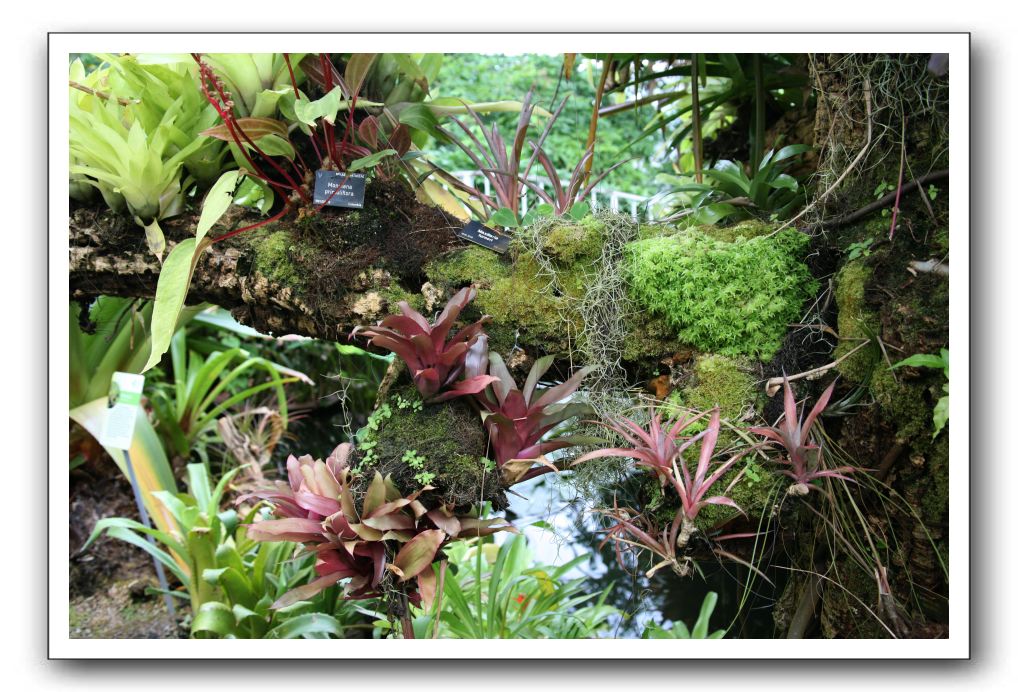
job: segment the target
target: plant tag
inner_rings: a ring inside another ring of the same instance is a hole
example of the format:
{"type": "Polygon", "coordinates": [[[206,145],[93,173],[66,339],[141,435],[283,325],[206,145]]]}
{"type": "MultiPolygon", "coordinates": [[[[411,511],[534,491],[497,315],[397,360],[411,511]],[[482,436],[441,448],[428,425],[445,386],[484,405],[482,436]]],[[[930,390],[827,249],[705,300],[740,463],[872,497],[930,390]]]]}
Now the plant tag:
{"type": "Polygon", "coordinates": [[[143,375],[121,372],[114,372],[112,379],[107,404],[107,412],[102,428],[99,441],[103,446],[117,449],[126,450],[131,447],[137,416],[140,410],[142,391],[145,379],[143,375]]]}
{"type": "Polygon", "coordinates": [[[510,241],[510,237],[493,230],[476,221],[471,221],[456,233],[459,237],[501,254],[505,253],[508,248],[510,241]]]}
{"type": "Polygon", "coordinates": [[[315,177],[315,185],[313,199],[313,203],[318,206],[327,206],[362,209],[364,205],[365,183],[365,175],[361,173],[343,173],[335,171],[317,170],[315,177]]]}

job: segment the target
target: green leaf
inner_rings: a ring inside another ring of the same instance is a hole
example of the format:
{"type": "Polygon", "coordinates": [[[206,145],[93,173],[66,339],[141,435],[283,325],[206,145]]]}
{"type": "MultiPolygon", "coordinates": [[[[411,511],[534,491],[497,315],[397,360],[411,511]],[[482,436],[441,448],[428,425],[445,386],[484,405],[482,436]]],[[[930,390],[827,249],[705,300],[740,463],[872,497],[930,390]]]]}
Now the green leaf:
{"type": "Polygon", "coordinates": [[[264,214],[271,208],[274,200],[274,195],[271,189],[262,181],[249,177],[244,177],[235,191],[233,198],[233,203],[239,206],[258,210],[264,214]]]}
{"type": "Polygon", "coordinates": [[[933,368],[936,369],[944,369],[947,365],[945,361],[942,357],[930,354],[916,354],[894,364],[892,369],[904,366],[933,368]]]}
{"type": "Polygon", "coordinates": [[[295,156],[295,152],[288,139],[282,138],[275,135],[266,135],[256,142],[259,148],[268,156],[280,156],[292,160],[295,156]]]}
{"type": "Polygon", "coordinates": [[[699,615],[692,632],[692,639],[703,639],[707,637],[710,618],[716,605],[718,598],[718,594],[712,591],[707,594],[702,603],[699,615]]]}
{"type": "Polygon", "coordinates": [[[417,130],[431,134],[438,122],[433,111],[423,104],[412,104],[399,111],[398,118],[399,122],[417,130]]]}
{"type": "Polygon", "coordinates": [[[568,216],[574,220],[580,220],[590,213],[590,205],[585,202],[581,202],[574,205],[569,211],[568,216]]]}
{"type": "Polygon", "coordinates": [[[293,639],[313,634],[330,634],[336,637],[342,637],[343,626],[334,617],[321,613],[308,613],[287,620],[268,631],[265,636],[266,639],[293,639]]]}
{"type": "Polygon", "coordinates": [[[511,210],[507,208],[501,208],[492,214],[488,221],[489,224],[506,227],[507,228],[515,228],[519,226],[519,222],[511,210]]]}
{"type": "Polygon", "coordinates": [[[935,406],[933,414],[934,430],[933,438],[937,437],[949,420],[949,396],[944,396],[940,398],[935,406]]]}
{"type": "Polygon", "coordinates": [[[234,614],[230,607],[223,603],[216,601],[211,601],[202,604],[192,623],[191,630],[192,635],[199,632],[210,632],[223,637],[233,634],[237,624],[234,614]]]}
{"type": "Polygon", "coordinates": [[[347,169],[348,172],[354,172],[359,170],[371,168],[375,166],[387,157],[395,155],[399,152],[393,149],[385,149],[355,160],[351,162],[347,169]]]}
{"type": "Polygon", "coordinates": [[[237,186],[240,171],[230,171],[223,174],[212,187],[205,198],[196,231],[196,241],[200,243],[207,233],[228,209],[234,198],[233,193],[237,186]]]}
{"type": "Polygon", "coordinates": [[[151,322],[152,348],[150,355],[142,371],[145,372],[157,364],[168,349],[188,291],[196,260],[205,246],[205,240],[200,247],[195,239],[189,237],[176,245],[164,263],[158,279],[156,293],[151,322]]]}

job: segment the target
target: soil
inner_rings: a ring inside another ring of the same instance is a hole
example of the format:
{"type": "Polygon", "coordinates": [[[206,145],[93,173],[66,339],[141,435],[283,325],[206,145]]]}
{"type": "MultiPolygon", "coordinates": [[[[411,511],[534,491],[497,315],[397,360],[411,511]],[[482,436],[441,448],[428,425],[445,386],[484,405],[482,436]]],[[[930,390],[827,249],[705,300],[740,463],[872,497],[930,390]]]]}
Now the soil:
{"type": "Polygon", "coordinates": [[[152,560],[144,551],[125,542],[102,536],[82,554],[81,549],[98,520],[107,517],[126,517],[139,520],[130,484],[121,476],[111,460],[106,458],[80,466],[71,475],[69,540],[71,553],[69,557],[69,629],[71,638],[174,638],[187,636],[178,623],[188,609],[185,603],[176,599],[177,619],[170,618],[162,595],[148,593],[146,589],[158,587],[152,560]]]}

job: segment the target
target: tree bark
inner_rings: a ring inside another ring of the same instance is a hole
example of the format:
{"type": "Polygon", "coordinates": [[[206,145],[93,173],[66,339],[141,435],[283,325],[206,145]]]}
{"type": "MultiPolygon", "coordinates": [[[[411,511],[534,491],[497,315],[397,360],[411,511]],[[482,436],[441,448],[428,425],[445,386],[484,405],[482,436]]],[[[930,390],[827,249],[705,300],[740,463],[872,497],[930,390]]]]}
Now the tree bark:
{"type": "MultiPolygon", "coordinates": [[[[207,301],[230,310],[237,320],[262,332],[278,335],[290,333],[331,340],[343,339],[353,326],[377,319],[398,298],[419,293],[425,280],[423,266],[440,255],[465,244],[454,235],[461,222],[436,208],[420,203],[401,182],[376,181],[369,187],[364,210],[325,209],[319,214],[250,231],[211,245],[198,262],[187,298],[188,305],[207,301]]],[[[69,219],[69,298],[84,301],[100,295],[154,298],[161,263],[145,247],[140,229],[105,212],[78,208],[69,219]]],[[[193,233],[193,216],[164,224],[169,246],[193,233]]]]}

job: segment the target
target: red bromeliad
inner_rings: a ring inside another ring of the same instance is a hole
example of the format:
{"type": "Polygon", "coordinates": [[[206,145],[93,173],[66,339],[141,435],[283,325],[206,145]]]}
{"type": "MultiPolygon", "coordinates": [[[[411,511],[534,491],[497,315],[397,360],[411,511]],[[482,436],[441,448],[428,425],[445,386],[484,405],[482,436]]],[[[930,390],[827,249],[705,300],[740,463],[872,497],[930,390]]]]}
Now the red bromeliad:
{"type": "Polygon", "coordinates": [[[445,544],[459,538],[482,536],[513,528],[500,519],[480,519],[468,516],[456,516],[447,506],[427,510],[417,498],[431,486],[404,497],[389,479],[377,473],[368,486],[358,512],[352,492],[352,484],[356,478],[348,465],[353,446],[344,442],[324,461],[290,456],[287,462],[288,482],[276,481],[275,488],[254,492],[241,498],[257,497],[272,503],[277,518],[255,522],[248,526],[248,537],[260,541],[293,541],[318,554],[315,569],[318,577],[308,584],[289,591],[272,605],[281,608],[307,598],[345,579],[344,593],[347,598],[360,599],[383,595],[394,589],[386,587],[386,574],[392,574],[402,585],[402,591],[412,603],[420,604],[420,587],[429,587],[434,575],[429,568],[445,544]]]}
{"type": "Polygon", "coordinates": [[[588,367],[582,368],[561,384],[542,390],[537,389],[540,378],[548,371],[554,361],[552,356],[543,357],[534,363],[522,391],[518,387],[500,355],[479,348],[468,356],[467,375],[477,377],[487,370],[492,377],[491,389],[478,394],[477,400],[486,411],[482,415],[493,448],[496,462],[510,485],[559,469],[549,461],[539,468],[531,468],[535,461],[542,460],[547,453],[579,444],[595,443],[599,441],[578,436],[565,436],[544,440],[551,430],[566,420],[590,412],[590,407],[580,403],[561,403],[577,390],[582,380],[594,368],[588,367]]]}
{"type": "Polygon", "coordinates": [[[812,427],[829,402],[835,387],[834,382],[825,390],[804,420],[797,413],[798,407],[787,376],[784,380],[784,415],[779,427],[752,427],[749,431],[762,436],[784,449],[787,456],[778,459],[779,463],[790,467],[780,471],[794,480],[795,484],[790,487],[788,492],[792,495],[806,495],[809,491],[810,485],[814,480],[827,477],[849,480],[844,474],[856,471],[855,467],[847,466],[830,469],[823,468],[822,448],[811,442],[810,434],[812,427]]]}
{"type": "Polygon", "coordinates": [[[486,337],[482,334],[483,326],[491,317],[485,316],[476,322],[459,330],[453,337],[449,337],[450,330],[462,310],[476,295],[476,289],[469,287],[461,290],[451,299],[435,323],[431,324],[405,302],[398,303],[402,314],[387,317],[373,327],[356,327],[351,334],[351,338],[359,333],[368,337],[371,344],[396,354],[407,364],[418,390],[426,402],[435,403],[466,395],[477,394],[498,378],[481,374],[458,380],[464,371],[469,351],[486,350],[486,337]]]}

